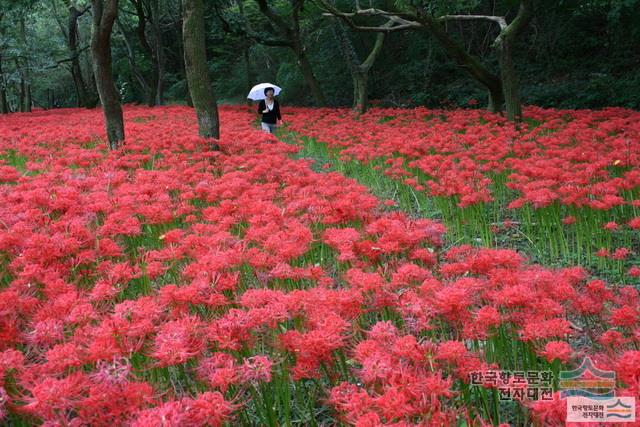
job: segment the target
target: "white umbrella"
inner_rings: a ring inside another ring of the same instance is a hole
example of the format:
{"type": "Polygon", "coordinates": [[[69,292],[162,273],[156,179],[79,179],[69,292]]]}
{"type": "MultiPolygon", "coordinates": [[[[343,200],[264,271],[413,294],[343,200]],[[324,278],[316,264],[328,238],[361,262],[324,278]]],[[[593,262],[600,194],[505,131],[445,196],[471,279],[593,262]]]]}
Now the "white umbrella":
{"type": "Polygon", "coordinates": [[[261,83],[254,86],[249,93],[247,97],[248,99],[257,100],[262,100],[267,99],[264,92],[266,88],[274,88],[274,96],[278,96],[281,91],[281,88],[277,86],[270,83],[261,83]]]}

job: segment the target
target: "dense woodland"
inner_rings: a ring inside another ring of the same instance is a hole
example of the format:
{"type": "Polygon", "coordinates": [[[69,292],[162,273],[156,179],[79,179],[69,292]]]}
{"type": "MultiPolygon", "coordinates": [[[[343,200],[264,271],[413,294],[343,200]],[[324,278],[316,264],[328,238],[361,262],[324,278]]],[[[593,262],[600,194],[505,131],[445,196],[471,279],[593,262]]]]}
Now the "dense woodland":
{"type": "MultiPolygon", "coordinates": [[[[511,67],[522,103],[563,108],[597,108],[607,106],[640,107],[640,51],[640,29],[636,23],[639,0],[539,0],[535,1],[483,0],[430,1],[424,0],[351,1],[340,0],[204,0],[203,6],[206,56],[211,85],[218,102],[241,102],[252,83],[272,80],[283,87],[282,102],[291,105],[352,105],[364,90],[372,100],[388,106],[463,106],[492,107],[491,103],[502,104],[500,83],[504,84],[504,67],[511,67]],[[517,33],[510,36],[507,48],[497,42],[502,34],[499,18],[512,25],[525,5],[529,9],[517,33]]],[[[40,108],[83,106],[92,107],[99,103],[91,57],[92,2],[84,0],[0,1],[0,109],[2,113],[40,108]]],[[[190,103],[184,59],[183,28],[184,0],[116,0],[117,14],[111,30],[112,70],[120,102],[149,104],[190,103]]]]}

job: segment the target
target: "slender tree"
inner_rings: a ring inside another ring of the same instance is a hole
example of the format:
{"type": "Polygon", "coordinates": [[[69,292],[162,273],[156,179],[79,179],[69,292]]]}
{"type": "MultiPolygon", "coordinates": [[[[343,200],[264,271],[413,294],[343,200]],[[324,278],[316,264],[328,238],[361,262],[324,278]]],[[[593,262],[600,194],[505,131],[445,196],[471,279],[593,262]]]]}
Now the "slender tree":
{"type": "Polygon", "coordinates": [[[382,49],[386,35],[384,32],[378,32],[375,43],[365,61],[361,62],[355,49],[344,26],[341,22],[335,22],[333,28],[340,50],[346,61],[353,79],[353,101],[352,108],[360,114],[366,112],[368,105],[368,78],[369,72],[382,49]]]}
{"type": "MultiPolygon", "coordinates": [[[[5,77],[2,68],[2,48],[3,50],[2,41],[2,26],[0,25],[0,114],[5,114],[9,113],[9,107],[7,99],[6,84],[5,77]]],[[[0,12],[0,24],[1,24],[4,16],[4,12],[0,12]]]]}
{"type": "Polygon", "coordinates": [[[113,25],[117,18],[118,8],[118,0],[92,0],[93,23],[92,27],[91,48],[94,72],[97,87],[104,114],[108,141],[111,149],[116,149],[123,142],[125,137],[123,115],[119,95],[116,89],[112,73],[111,36],[113,25]]]}
{"type": "Polygon", "coordinates": [[[26,112],[32,112],[32,96],[31,67],[29,58],[27,34],[25,20],[24,16],[21,16],[19,21],[20,35],[20,41],[27,52],[24,59],[21,70],[21,111],[26,112]]]}
{"type": "Polygon", "coordinates": [[[83,77],[82,69],[80,63],[80,51],[78,47],[79,32],[78,29],[78,19],[88,11],[89,7],[80,10],[69,0],[65,0],[69,11],[68,24],[68,46],[72,61],[71,73],[78,92],[78,102],[80,106],[88,108],[94,108],[98,101],[94,88],[90,90],[83,77]]]}
{"type": "MultiPolygon", "coordinates": [[[[187,78],[190,93],[197,114],[200,137],[219,139],[219,126],[218,111],[216,102],[209,79],[205,45],[205,26],[203,4],[202,0],[183,0],[183,33],[184,59],[187,78]]],[[[211,143],[214,150],[220,149],[216,142],[211,143]]]]}
{"type": "MultiPolygon", "coordinates": [[[[143,80],[142,84],[147,100],[148,106],[161,105],[163,100],[164,59],[159,20],[159,0],[130,0],[135,8],[137,19],[136,35],[145,53],[150,60],[151,64],[151,72],[149,76],[143,80]],[[151,42],[147,35],[147,23],[150,23],[151,33],[151,42]]],[[[127,47],[130,58],[130,62],[135,62],[135,54],[129,45],[127,47]]],[[[136,77],[139,81],[142,75],[139,72],[136,77]]],[[[121,31],[126,35],[124,28],[121,27],[121,31]]]]}
{"type": "MultiPolygon", "coordinates": [[[[246,83],[244,84],[246,85],[245,89],[247,93],[251,90],[255,81],[253,70],[251,63],[250,56],[250,52],[251,40],[247,37],[243,37],[242,44],[243,57],[245,66],[246,83]]],[[[239,9],[241,16],[246,20],[244,8],[244,4],[243,0],[236,0],[236,3],[239,9]]],[[[253,105],[252,100],[247,98],[246,102],[248,107],[251,109],[253,105]]],[[[247,20],[247,28],[250,29],[250,26],[247,20]]]]}
{"type": "Polygon", "coordinates": [[[322,106],[326,104],[324,94],[314,72],[310,61],[307,54],[307,50],[302,37],[300,22],[301,20],[301,14],[304,4],[304,0],[291,0],[291,19],[287,20],[275,12],[268,4],[267,0],[255,0],[261,12],[274,26],[286,42],[286,46],[290,48],[296,56],[299,67],[318,105],[322,106]]]}
{"type": "Polygon", "coordinates": [[[83,50],[78,47],[80,36],[78,26],[78,20],[91,8],[88,6],[80,10],[72,0],[64,0],[64,4],[68,11],[68,16],[66,26],[57,15],[56,0],[52,0],[54,16],[66,41],[71,66],[69,70],[73,79],[76,94],[77,104],[80,107],[93,108],[97,104],[98,100],[95,90],[91,90],[87,84],[82,72],[82,68],[80,62],[80,56],[83,50]]]}
{"type": "Polygon", "coordinates": [[[304,42],[301,25],[304,0],[288,0],[290,12],[285,14],[272,7],[267,0],[254,0],[260,12],[267,20],[265,27],[269,29],[267,36],[251,28],[242,8],[241,10],[243,25],[233,25],[220,11],[219,3],[215,4],[219,17],[227,31],[248,37],[261,44],[273,47],[284,47],[290,49],[295,55],[297,64],[313,96],[317,105],[322,106],[326,105],[326,100],[320,84],[315,74],[307,53],[307,47],[304,42]]]}

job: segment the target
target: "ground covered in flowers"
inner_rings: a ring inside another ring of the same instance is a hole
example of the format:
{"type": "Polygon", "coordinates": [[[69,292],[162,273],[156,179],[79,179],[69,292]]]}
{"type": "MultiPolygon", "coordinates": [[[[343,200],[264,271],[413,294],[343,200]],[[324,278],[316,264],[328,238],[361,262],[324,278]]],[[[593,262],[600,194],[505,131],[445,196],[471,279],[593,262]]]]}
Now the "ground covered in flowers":
{"type": "MultiPolygon", "coordinates": [[[[519,240],[522,248],[546,264],[562,260],[595,268],[620,280],[640,276],[640,271],[632,258],[638,253],[640,222],[640,113],[618,108],[599,110],[557,110],[526,107],[524,124],[516,125],[497,115],[481,110],[374,109],[362,116],[355,116],[348,110],[297,109],[289,115],[290,129],[324,145],[335,163],[364,166],[403,185],[397,191],[410,193],[408,200],[430,205],[448,226],[449,234],[457,240],[471,243],[478,239],[488,246],[510,245],[519,240]]],[[[312,153],[320,148],[311,144],[312,153]]],[[[364,182],[372,181],[365,173],[364,182]]]]}
{"type": "MultiPolygon", "coordinates": [[[[128,137],[124,150],[109,153],[104,142],[100,111],[62,110],[0,116],[0,421],[10,425],[87,426],[323,425],[466,426],[513,424],[564,425],[566,404],[556,393],[551,401],[538,400],[524,390],[515,401],[500,401],[495,385],[471,386],[469,373],[490,370],[537,370],[557,373],[590,354],[598,365],[617,371],[618,395],[640,396],[640,297],[635,286],[595,277],[584,267],[549,268],[529,262],[526,255],[509,249],[450,245],[443,222],[405,213],[394,200],[375,197],[367,187],[332,170],[316,170],[310,161],[294,157],[300,148],[258,131],[245,107],[223,107],[221,152],[212,152],[196,134],[195,113],[186,107],[125,108],[128,137]]],[[[365,162],[381,157],[391,179],[408,179],[407,185],[462,206],[492,202],[484,181],[509,170],[508,187],[522,194],[510,202],[517,210],[532,201],[529,220],[540,228],[535,209],[559,205],[562,226],[573,223],[562,209],[571,209],[561,187],[568,184],[582,208],[612,215],[604,230],[630,240],[626,250],[633,252],[637,187],[637,154],[621,152],[634,133],[617,137],[627,125],[639,126],[631,112],[610,111],[578,128],[558,112],[528,113],[537,126],[523,139],[521,132],[475,112],[435,113],[438,129],[411,135],[412,122],[430,123],[420,110],[358,118],[329,117],[323,125],[312,110],[300,110],[292,117],[290,129],[322,140],[365,162]],[[581,151],[580,138],[593,124],[592,151],[581,151]],[[562,142],[548,140],[565,132],[573,136],[565,158],[562,142]],[[572,161],[578,176],[558,175],[572,161]],[[484,143],[495,136],[508,148],[484,143]],[[527,169],[526,158],[542,161],[527,169]],[[405,175],[418,168],[426,175],[405,175]]],[[[574,212],[575,225],[583,211],[574,212]]]]}

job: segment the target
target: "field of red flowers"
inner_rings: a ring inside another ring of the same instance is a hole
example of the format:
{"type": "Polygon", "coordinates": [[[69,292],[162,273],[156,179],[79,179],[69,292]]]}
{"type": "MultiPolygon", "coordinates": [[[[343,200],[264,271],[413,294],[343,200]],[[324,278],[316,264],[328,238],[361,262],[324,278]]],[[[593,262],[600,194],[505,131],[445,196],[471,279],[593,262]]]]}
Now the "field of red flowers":
{"type": "MultiPolygon", "coordinates": [[[[99,110],[59,110],[0,116],[0,423],[11,425],[90,426],[346,425],[369,426],[406,426],[565,425],[566,405],[557,392],[543,400],[516,378],[502,377],[516,392],[509,401],[501,399],[495,383],[471,384],[474,372],[511,370],[551,372],[555,388],[559,370],[576,366],[585,355],[617,374],[617,396],[640,396],[640,295],[634,286],[612,285],[592,277],[583,267],[545,268],[513,250],[443,245],[447,231],[440,222],[387,209],[390,202],[373,196],[367,187],[334,171],[315,172],[310,161],[293,158],[299,148],[258,131],[244,107],[223,107],[221,152],[208,151],[206,142],[196,137],[195,112],[185,107],[128,107],[124,110],[128,137],[123,150],[107,151],[99,110]]],[[[421,111],[395,111],[393,120],[370,113],[364,128],[355,128],[352,118],[328,115],[323,121],[310,110],[298,110],[290,127],[344,149],[341,153],[368,161],[380,156],[390,160],[388,173],[463,205],[497,197],[480,185],[513,167],[507,186],[523,195],[513,200],[514,208],[538,194],[530,215],[544,208],[575,209],[575,225],[586,207],[612,220],[613,208],[624,214],[606,232],[623,233],[639,225],[632,198],[638,187],[638,155],[622,149],[639,125],[630,111],[594,113],[588,118],[576,113],[572,121],[551,111],[529,110],[527,115],[541,121],[524,139],[520,131],[475,112],[461,112],[427,120],[421,111]],[[573,134],[569,158],[554,136],[573,134]],[[436,136],[432,126],[456,138],[454,144],[436,136]],[[437,179],[404,174],[416,168],[437,179]],[[574,180],[565,172],[569,161],[576,163],[574,180]],[[564,184],[580,205],[570,205],[564,184]],[[508,145],[501,152],[495,138],[508,145]],[[409,120],[425,124],[415,129],[409,120]]]]}
{"type": "Polygon", "coordinates": [[[560,259],[583,265],[594,265],[619,272],[618,278],[629,272],[626,281],[640,273],[632,261],[638,252],[640,223],[640,112],[615,108],[600,110],[547,110],[529,106],[525,111],[526,122],[518,126],[484,110],[375,109],[357,118],[348,110],[298,109],[287,118],[290,129],[327,145],[337,161],[365,164],[404,184],[414,192],[428,194],[435,203],[452,235],[469,243],[479,239],[486,245],[494,246],[504,231],[519,233],[541,260],[553,262],[560,259]]]}

